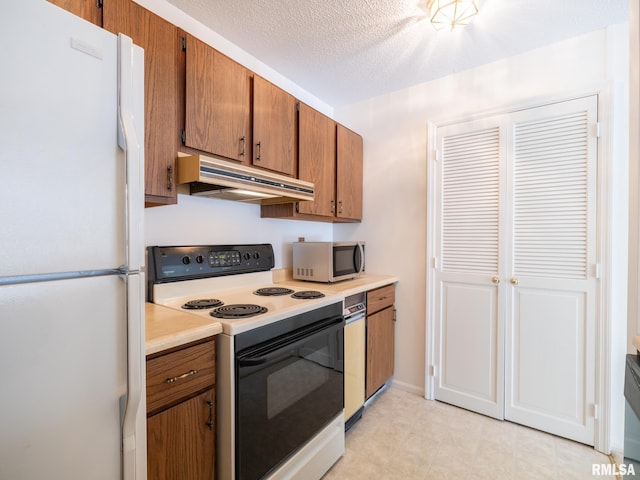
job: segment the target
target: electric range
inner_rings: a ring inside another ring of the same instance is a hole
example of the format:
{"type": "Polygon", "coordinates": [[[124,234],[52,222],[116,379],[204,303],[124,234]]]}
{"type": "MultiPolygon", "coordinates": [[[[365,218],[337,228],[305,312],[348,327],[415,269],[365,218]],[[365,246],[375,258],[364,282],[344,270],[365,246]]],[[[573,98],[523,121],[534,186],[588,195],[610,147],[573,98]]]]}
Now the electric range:
{"type": "Polygon", "coordinates": [[[343,295],[320,289],[289,289],[273,283],[271,270],[275,264],[272,246],[268,244],[238,245],[148,247],[148,270],[150,302],[219,321],[224,331],[216,337],[216,388],[218,452],[217,478],[244,480],[299,478],[319,479],[344,452],[344,336],[343,295]]]}
{"type": "Polygon", "coordinates": [[[344,300],[341,295],[313,287],[308,289],[287,289],[279,292],[281,287],[273,283],[271,270],[275,264],[273,250],[270,244],[232,245],[177,247],[149,247],[148,271],[150,299],[153,303],[205,317],[213,318],[220,322],[224,333],[234,335],[330,304],[344,300]]]}

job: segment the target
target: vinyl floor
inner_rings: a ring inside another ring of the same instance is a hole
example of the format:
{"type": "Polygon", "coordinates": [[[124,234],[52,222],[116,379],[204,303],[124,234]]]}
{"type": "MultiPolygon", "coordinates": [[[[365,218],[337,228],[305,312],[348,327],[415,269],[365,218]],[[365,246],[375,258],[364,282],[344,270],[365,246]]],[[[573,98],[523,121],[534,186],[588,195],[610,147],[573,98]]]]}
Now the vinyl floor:
{"type": "Polygon", "coordinates": [[[366,408],[362,418],[346,434],[346,454],[324,475],[323,480],[435,480],[456,479],[527,480],[531,479],[550,480],[616,479],[616,475],[602,475],[610,463],[609,457],[588,446],[509,422],[497,420],[443,403],[427,400],[417,395],[394,388],[389,388],[380,393],[366,408]]]}

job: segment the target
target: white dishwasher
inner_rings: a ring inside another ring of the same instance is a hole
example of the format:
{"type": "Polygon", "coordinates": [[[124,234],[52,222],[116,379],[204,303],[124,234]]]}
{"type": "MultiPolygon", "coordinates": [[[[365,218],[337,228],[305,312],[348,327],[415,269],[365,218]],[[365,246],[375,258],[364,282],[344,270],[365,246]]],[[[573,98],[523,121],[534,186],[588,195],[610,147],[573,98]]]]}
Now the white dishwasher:
{"type": "Polygon", "coordinates": [[[366,301],[365,292],[345,297],[343,314],[345,318],[344,337],[344,407],[345,431],[361,418],[364,409],[365,393],[365,362],[366,340],[366,325],[365,321],[366,311],[366,301]]]}

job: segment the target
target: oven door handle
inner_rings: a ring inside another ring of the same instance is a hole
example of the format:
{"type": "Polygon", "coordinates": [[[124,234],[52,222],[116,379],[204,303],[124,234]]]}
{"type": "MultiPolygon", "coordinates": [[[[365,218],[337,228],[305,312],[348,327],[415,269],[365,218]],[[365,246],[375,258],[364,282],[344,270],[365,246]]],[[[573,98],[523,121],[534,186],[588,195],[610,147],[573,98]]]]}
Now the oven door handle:
{"type": "Polygon", "coordinates": [[[287,339],[283,339],[270,345],[262,347],[259,351],[253,352],[249,352],[245,355],[238,358],[238,363],[240,367],[248,367],[262,365],[281,357],[286,357],[289,352],[302,345],[318,337],[331,334],[335,331],[342,330],[345,325],[341,317],[339,322],[335,323],[328,327],[324,327],[314,333],[303,332],[299,332],[287,339]]]}

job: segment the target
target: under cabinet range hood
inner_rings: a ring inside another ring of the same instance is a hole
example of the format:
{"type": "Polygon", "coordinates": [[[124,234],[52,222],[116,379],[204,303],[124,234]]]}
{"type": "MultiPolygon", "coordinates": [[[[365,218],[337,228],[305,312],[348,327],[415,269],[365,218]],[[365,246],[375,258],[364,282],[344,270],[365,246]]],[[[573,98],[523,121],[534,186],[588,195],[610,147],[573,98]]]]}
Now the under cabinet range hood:
{"type": "Polygon", "coordinates": [[[202,155],[192,155],[178,154],[178,184],[189,184],[191,195],[232,200],[260,204],[273,204],[292,203],[302,201],[312,201],[314,197],[314,184],[309,182],[242,165],[235,165],[223,160],[202,155]]]}

